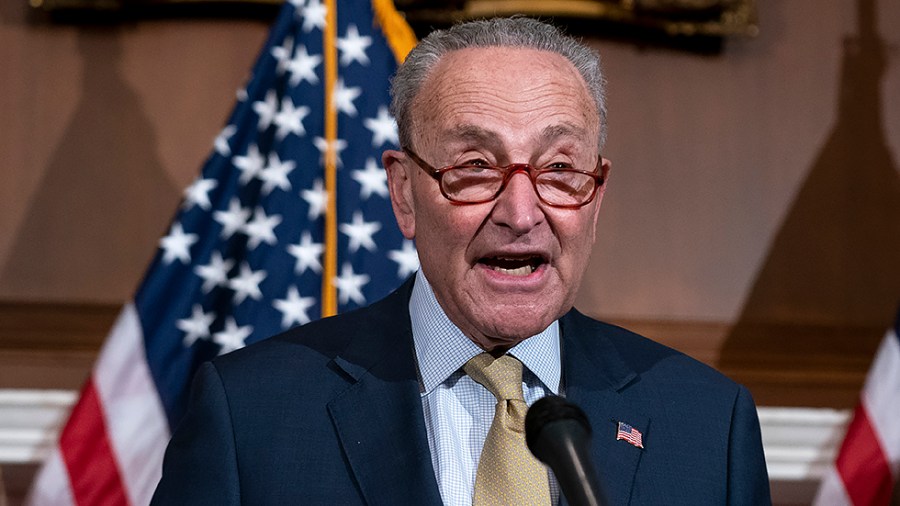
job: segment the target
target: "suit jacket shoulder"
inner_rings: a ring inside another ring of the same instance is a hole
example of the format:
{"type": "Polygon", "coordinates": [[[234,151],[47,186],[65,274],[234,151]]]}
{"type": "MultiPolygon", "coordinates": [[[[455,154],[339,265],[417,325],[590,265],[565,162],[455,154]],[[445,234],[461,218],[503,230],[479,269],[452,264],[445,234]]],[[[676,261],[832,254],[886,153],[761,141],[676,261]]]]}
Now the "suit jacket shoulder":
{"type": "Polygon", "coordinates": [[[589,340],[575,348],[592,356],[599,354],[600,365],[608,370],[613,382],[629,381],[639,376],[645,379],[656,377],[664,377],[667,383],[675,382],[702,383],[707,388],[713,388],[733,392],[739,385],[713,368],[674,349],[618,326],[593,319],[582,314],[576,310],[573,310],[562,319],[562,328],[570,331],[565,344],[574,345],[574,340],[589,340]]]}
{"type": "Polygon", "coordinates": [[[154,500],[159,504],[395,504],[438,504],[440,500],[429,454],[418,389],[407,304],[410,282],[393,294],[367,308],[311,323],[218,358],[202,367],[197,376],[188,413],[175,432],[165,457],[163,478],[154,500]]]}
{"type": "Polygon", "coordinates": [[[403,346],[412,347],[411,328],[407,306],[412,283],[408,282],[387,297],[368,306],[336,316],[316,320],[213,360],[214,365],[221,371],[236,374],[285,373],[279,366],[287,364],[286,369],[302,374],[310,371],[305,367],[294,367],[296,360],[308,360],[315,364],[323,364],[333,360],[339,360],[347,363],[356,375],[373,366],[380,360],[391,355],[385,353],[384,346],[395,348],[403,346]]]}
{"type": "Polygon", "coordinates": [[[713,369],[679,352],[619,327],[591,319],[573,310],[560,321],[563,339],[565,384],[568,397],[588,412],[594,429],[593,451],[600,461],[601,475],[615,476],[615,480],[606,480],[611,504],[765,504],[769,502],[767,477],[755,407],[747,390],[713,369]],[[619,422],[627,424],[641,433],[643,449],[618,438],[619,422]]]}

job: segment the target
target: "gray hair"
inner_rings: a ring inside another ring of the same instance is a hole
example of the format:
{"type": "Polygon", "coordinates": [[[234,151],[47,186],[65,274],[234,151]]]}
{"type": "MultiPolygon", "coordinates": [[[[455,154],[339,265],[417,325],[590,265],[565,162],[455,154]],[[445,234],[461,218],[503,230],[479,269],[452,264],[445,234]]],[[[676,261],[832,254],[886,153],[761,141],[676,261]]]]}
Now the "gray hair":
{"type": "Polygon", "coordinates": [[[600,119],[600,130],[599,147],[603,148],[606,138],[606,117],[605,82],[598,53],[572,37],[566,35],[555,26],[531,18],[515,17],[471,21],[455,25],[448,29],[434,31],[424,38],[408,55],[405,61],[398,69],[391,82],[391,112],[397,121],[400,145],[406,147],[411,146],[412,130],[411,105],[429,74],[442,57],[452,51],[475,47],[515,47],[530,48],[557,53],[570,61],[585,81],[588,89],[596,104],[600,119]]]}

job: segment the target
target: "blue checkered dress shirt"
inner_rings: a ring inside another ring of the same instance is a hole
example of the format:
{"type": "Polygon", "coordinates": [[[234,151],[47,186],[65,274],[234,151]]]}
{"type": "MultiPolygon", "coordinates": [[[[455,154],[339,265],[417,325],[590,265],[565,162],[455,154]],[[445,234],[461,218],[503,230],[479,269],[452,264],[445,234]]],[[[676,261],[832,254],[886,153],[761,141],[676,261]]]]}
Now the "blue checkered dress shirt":
{"type": "MultiPolygon", "coordinates": [[[[477,467],[484,442],[494,416],[496,400],[487,389],[470,378],[462,370],[462,366],[470,359],[483,351],[450,321],[438,303],[431,287],[420,270],[417,275],[409,305],[419,376],[420,389],[431,456],[442,500],[447,506],[471,506],[477,467]]],[[[548,394],[562,395],[559,323],[554,321],[547,329],[512,348],[509,352],[524,364],[523,386],[525,401],[529,405],[548,394]]],[[[559,492],[558,483],[550,472],[550,490],[553,504],[558,504],[559,492]]]]}

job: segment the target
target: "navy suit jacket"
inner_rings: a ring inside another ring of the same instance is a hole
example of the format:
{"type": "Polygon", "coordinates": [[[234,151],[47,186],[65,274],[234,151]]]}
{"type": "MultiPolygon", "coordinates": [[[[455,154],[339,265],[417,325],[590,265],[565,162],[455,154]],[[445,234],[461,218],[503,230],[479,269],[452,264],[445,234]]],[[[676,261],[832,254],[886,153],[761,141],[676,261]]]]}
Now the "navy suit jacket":
{"type": "MultiPolygon", "coordinates": [[[[411,281],[371,307],[305,325],[202,365],[194,381],[189,409],[167,448],[162,477],[152,504],[257,505],[311,504],[428,505],[441,503],[429,451],[416,371],[408,305],[411,281]]],[[[593,427],[592,453],[610,504],[769,504],[769,490],[756,410],[748,391],[708,367],[680,353],[622,329],[589,318],[573,310],[560,320],[566,397],[586,411],[593,427]],[[643,450],[615,437],[618,420],[630,424],[643,434],[643,450]]]]}

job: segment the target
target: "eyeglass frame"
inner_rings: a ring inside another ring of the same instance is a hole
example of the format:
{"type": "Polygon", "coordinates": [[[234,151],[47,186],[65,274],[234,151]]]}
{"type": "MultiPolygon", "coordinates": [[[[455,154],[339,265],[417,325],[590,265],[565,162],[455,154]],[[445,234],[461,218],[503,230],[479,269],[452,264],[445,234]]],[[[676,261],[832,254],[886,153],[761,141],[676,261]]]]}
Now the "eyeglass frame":
{"type": "Polygon", "coordinates": [[[598,161],[593,171],[585,171],[573,168],[565,169],[541,169],[526,163],[515,163],[504,166],[485,165],[484,168],[501,169],[504,173],[500,186],[494,195],[487,199],[475,201],[462,201],[451,198],[445,190],[442,183],[443,175],[451,170],[467,166],[478,167],[473,165],[450,165],[438,169],[425,161],[410,148],[403,146],[402,151],[422,170],[438,182],[438,186],[442,194],[446,199],[455,204],[465,205],[486,203],[496,200],[503,191],[514,174],[522,171],[530,178],[535,194],[542,203],[555,208],[564,209],[578,209],[591,203],[596,196],[598,190],[605,182],[604,176],[599,173],[603,160],[602,155],[598,155],[598,161]],[[572,172],[587,175],[594,179],[595,185],[589,197],[583,203],[566,205],[550,203],[538,191],[536,178],[541,174],[546,172],[572,172]]]}

